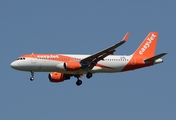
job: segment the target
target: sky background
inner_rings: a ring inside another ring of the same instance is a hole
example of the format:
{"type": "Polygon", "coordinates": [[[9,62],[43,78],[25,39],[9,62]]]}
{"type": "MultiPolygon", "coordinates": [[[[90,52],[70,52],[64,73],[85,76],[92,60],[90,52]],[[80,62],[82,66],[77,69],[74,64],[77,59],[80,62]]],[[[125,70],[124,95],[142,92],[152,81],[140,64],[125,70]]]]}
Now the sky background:
{"type": "Polygon", "coordinates": [[[144,1],[138,0],[90,0],[88,1],[78,0],[6,0],[0,0],[0,38],[1,68],[0,93],[0,119],[5,120],[14,119],[23,120],[49,120],[53,119],[68,120],[89,120],[93,119],[108,120],[160,120],[176,120],[176,89],[175,54],[176,34],[175,30],[176,26],[176,17],[175,13],[176,9],[176,4],[175,0],[159,0],[148,0],[144,1]],[[167,52],[169,53],[163,57],[164,63],[158,65],[129,72],[108,74],[96,74],[89,80],[84,76],[82,85],[78,87],[75,83],[77,79],[73,78],[71,80],[60,83],[51,83],[48,79],[48,73],[35,73],[35,79],[32,83],[29,79],[31,75],[27,72],[16,71],[10,67],[10,63],[23,54],[33,53],[59,53],[82,54],[93,54],[120,41],[129,30],[130,34],[128,41],[117,49],[115,54],[129,55],[133,53],[150,31],[159,31],[159,37],[156,50],[156,54],[167,52]]]}

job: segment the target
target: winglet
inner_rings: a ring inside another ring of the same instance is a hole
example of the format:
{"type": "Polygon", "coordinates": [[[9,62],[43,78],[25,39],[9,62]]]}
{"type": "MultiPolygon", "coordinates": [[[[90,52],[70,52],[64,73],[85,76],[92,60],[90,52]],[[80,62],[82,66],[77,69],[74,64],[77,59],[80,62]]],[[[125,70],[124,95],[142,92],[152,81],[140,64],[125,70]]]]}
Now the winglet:
{"type": "Polygon", "coordinates": [[[123,39],[121,40],[126,42],[126,40],[127,40],[130,33],[131,32],[127,32],[123,39]]]}

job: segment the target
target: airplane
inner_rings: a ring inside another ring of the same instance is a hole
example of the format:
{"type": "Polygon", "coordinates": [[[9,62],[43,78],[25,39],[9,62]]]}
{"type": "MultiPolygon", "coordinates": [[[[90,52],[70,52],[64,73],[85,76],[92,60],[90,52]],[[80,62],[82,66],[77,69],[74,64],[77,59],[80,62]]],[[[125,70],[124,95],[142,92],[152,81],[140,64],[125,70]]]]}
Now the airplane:
{"type": "Polygon", "coordinates": [[[106,73],[123,72],[137,69],[154,65],[162,62],[164,61],[160,58],[167,54],[168,53],[162,53],[157,55],[153,55],[155,54],[155,50],[158,37],[158,32],[150,32],[141,44],[133,54],[126,56],[128,55],[114,55],[115,49],[120,46],[126,42],[130,33],[128,31],[121,41],[103,50],[91,55],[61,54],[26,54],[21,56],[16,60],[11,63],[10,66],[14,69],[22,71],[29,71],[31,74],[30,80],[33,81],[34,79],[34,72],[50,72],[48,76],[50,82],[62,82],[66,80],[68,80],[72,77],[73,77],[77,78],[76,85],[79,86],[82,84],[82,80],[79,79],[85,74],[88,79],[92,77],[94,73],[106,73]]]}

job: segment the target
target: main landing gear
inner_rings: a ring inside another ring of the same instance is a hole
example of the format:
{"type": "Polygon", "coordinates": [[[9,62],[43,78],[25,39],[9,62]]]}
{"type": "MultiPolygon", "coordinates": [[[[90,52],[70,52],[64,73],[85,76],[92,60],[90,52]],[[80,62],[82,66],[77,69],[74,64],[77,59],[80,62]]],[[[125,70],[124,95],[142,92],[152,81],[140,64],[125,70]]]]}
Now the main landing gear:
{"type": "Polygon", "coordinates": [[[35,72],[31,71],[31,75],[30,80],[33,81],[34,79],[34,73],[35,72]]]}
{"type": "MultiPolygon", "coordinates": [[[[74,75],[76,76],[73,76],[77,78],[76,85],[79,86],[82,84],[82,80],[78,79],[80,78],[80,75],[74,75]]],[[[88,79],[92,77],[94,75],[92,73],[88,72],[86,75],[86,76],[88,79]]]]}
{"type": "Polygon", "coordinates": [[[77,86],[80,86],[82,84],[82,80],[78,79],[76,83],[77,86]]]}
{"type": "Polygon", "coordinates": [[[86,76],[89,80],[93,75],[92,73],[88,72],[86,76]]]}
{"type": "Polygon", "coordinates": [[[76,76],[73,76],[77,78],[76,85],[79,86],[82,84],[82,80],[78,79],[80,78],[80,75],[74,75],[76,76]]]}

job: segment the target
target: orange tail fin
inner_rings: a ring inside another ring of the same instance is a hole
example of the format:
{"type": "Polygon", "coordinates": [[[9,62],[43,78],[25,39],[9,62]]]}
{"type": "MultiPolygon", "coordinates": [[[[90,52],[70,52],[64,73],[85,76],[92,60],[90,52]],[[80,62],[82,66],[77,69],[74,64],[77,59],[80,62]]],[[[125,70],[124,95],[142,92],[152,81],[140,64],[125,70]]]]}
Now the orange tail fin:
{"type": "Polygon", "coordinates": [[[138,48],[134,53],[133,55],[135,56],[139,56],[147,58],[152,57],[153,57],[155,53],[156,45],[158,37],[158,32],[150,32],[138,48]]]}

